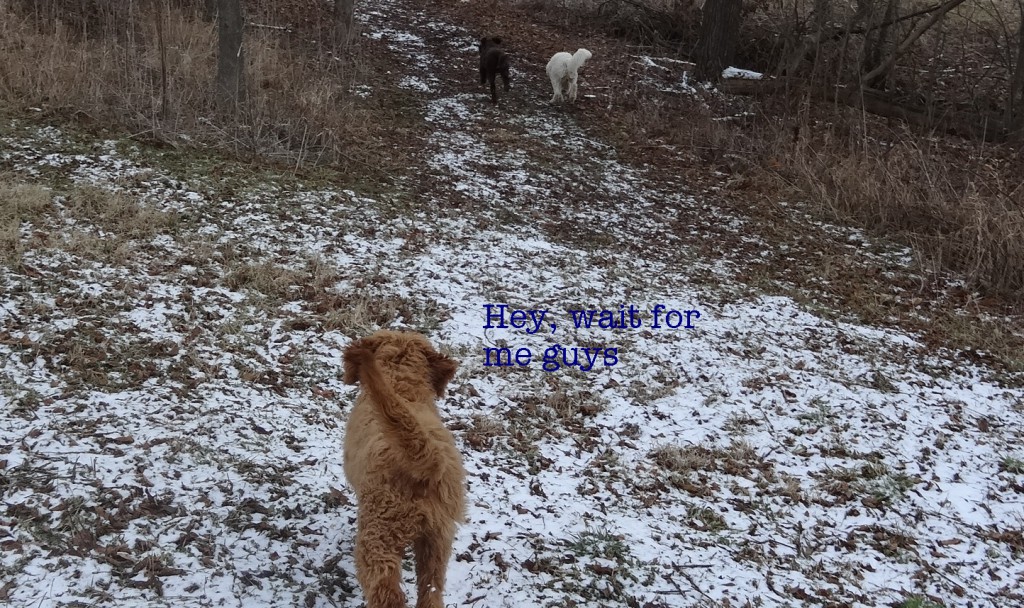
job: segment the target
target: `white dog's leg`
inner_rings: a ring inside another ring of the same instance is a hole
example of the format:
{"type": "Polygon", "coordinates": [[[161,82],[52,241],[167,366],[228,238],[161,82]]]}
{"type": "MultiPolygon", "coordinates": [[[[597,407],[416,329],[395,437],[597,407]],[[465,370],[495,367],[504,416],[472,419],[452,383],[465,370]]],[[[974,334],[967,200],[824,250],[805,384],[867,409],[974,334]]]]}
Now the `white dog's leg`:
{"type": "Polygon", "coordinates": [[[577,95],[577,82],[578,78],[575,74],[569,78],[568,95],[571,102],[575,102],[577,95]]]}
{"type": "Polygon", "coordinates": [[[555,103],[562,100],[561,79],[553,73],[550,77],[554,93],[550,103],[555,103]]]}

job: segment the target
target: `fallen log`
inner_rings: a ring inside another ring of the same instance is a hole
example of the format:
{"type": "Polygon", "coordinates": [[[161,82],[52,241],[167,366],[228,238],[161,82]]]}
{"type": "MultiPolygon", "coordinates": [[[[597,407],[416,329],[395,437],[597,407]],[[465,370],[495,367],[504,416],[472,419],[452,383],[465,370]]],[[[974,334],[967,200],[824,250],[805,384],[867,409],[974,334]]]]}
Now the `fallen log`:
{"type": "Polygon", "coordinates": [[[912,125],[947,134],[994,143],[1007,141],[1007,130],[1003,120],[995,115],[960,111],[949,108],[926,108],[894,100],[884,92],[873,89],[844,86],[838,87],[829,87],[814,85],[798,78],[773,78],[760,80],[742,79],[727,79],[719,83],[718,87],[722,92],[740,95],[773,94],[782,91],[792,91],[809,92],[814,98],[830,102],[838,102],[879,116],[898,119],[912,125]]]}

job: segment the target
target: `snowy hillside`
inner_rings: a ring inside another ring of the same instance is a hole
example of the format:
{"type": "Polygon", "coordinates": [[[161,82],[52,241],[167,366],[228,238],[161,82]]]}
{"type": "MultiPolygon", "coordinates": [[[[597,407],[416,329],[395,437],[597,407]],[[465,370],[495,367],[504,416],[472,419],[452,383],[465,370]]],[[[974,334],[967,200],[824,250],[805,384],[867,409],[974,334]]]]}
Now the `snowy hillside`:
{"type": "MultiPolygon", "coordinates": [[[[11,120],[0,137],[0,219],[18,218],[0,269],[0,599],[16,606],[363,606],[353,570],[354,498],[342,475],[340,445],[354,390],[340,382],[342,348],[378,327],[414,328],[462,363],[440,408],[456,435],[469,471],[470,522],[459,530],[445,597],[449,605],[494,608],[593,606],[1010,606],[1024,598],[1024,390],[974,357],[931,345],[911,332],[855,324],[778,295],[766,295],[739,276],[740,259],[768,246],[749,221],[717,206],[713,196],[627,165],[539,96],[531,111],[497,113],[439,65],[474,61],[473,35],[398,4],[381,4],[364,22],[368,35],[418,59],[395,81],[417,99],[425,122],[423,183],[366,192],[203,157],[190,158],[11,120]],[[636,308],[639,327],[576,328],[569,310],[636,308]],[[546,313],[542,323],[524,328],[486,328],[488,304],[546,313]],[[588,370],[566,364],[545,372],[542,355],[556,344],[582,357],[600,352],[588,370]],[[485,366],[487,348],[531,349],[529,365],[485,366]],[[701,244],[729,232],[745,246],[713,256],[701,244]]],[[[848,254],[895,271],[906,266],[906,253],[838,228],[819,227],[848,254]]]]}

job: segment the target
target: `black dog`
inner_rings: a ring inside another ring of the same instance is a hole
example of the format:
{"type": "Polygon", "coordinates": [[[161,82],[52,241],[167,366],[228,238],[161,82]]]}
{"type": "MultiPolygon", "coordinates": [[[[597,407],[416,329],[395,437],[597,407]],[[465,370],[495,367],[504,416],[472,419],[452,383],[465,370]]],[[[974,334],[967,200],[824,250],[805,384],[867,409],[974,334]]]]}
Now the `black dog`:
{"type": "Polygon", "coordinates": [[[497,104],[498,100],[496,89],[496,77],[500,72],[504,84],[504,88],[507,92],[510,88],[509,81],[509,73],[510,65],[508,56],[501,47],[501,37],[483,37],[480,42],[480,78],[481,85],[489,81],[492,103],[497,104]]]}

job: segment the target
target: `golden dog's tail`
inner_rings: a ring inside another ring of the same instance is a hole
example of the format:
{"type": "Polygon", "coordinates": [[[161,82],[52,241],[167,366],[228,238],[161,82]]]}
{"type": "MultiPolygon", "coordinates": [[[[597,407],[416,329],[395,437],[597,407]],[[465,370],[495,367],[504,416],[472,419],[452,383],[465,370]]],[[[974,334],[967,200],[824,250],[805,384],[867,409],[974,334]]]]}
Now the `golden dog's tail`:
{"type": "Polygon", "coordinates": [[[382,429],[390,444],[396,449],[405,453],[407,457],[407,467],[404,472],[420,479],[436,479],[444,459],[437,449],[437,443],[416,417],[409,402],[394,391],[390,383],[383,377],[372,350],[362,347],[355,346],[349,348],[345,354],[346,360],[356,366],[361,384],[376,407],[382,422],[382,429]]]}

